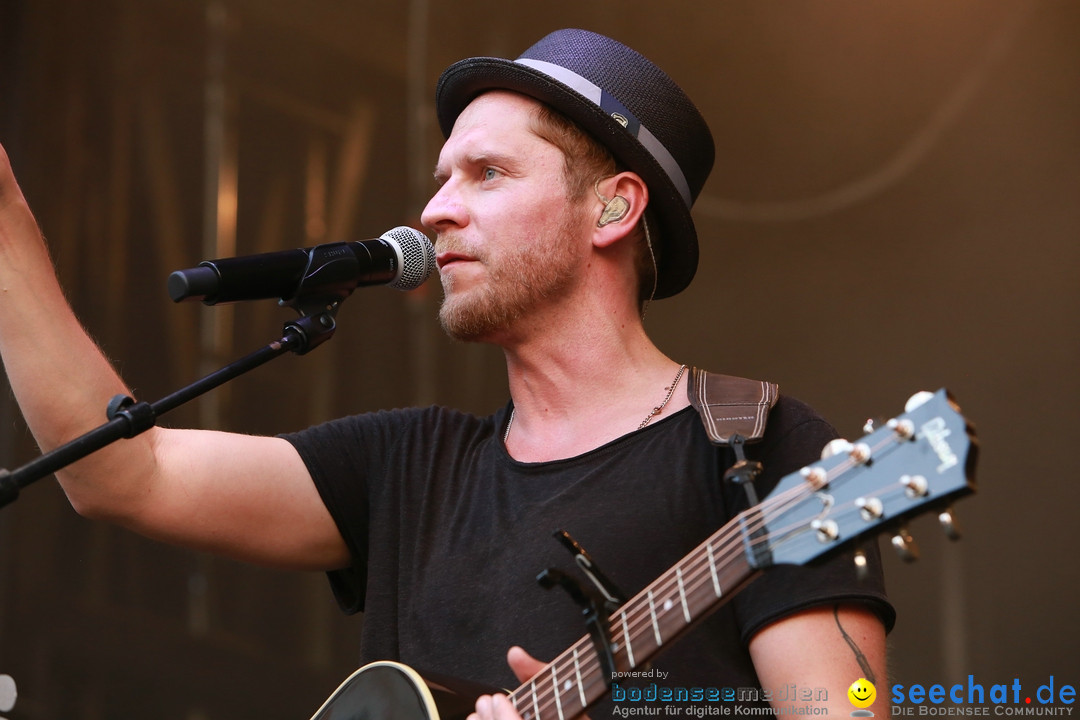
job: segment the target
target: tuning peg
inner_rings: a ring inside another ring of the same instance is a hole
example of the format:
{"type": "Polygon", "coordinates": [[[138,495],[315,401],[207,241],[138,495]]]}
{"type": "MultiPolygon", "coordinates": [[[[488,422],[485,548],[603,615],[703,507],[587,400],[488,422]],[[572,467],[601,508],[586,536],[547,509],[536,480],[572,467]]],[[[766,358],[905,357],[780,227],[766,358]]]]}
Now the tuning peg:
{"type": "Polygon", "coordinates": [[[912,562],[918,559],[919,555],[918,547],[914,539],[907,530],[907,527],[902,527],[892,538],[891,543],[901,559],[907,562],[912,562]]]}
{"type": "Polygon", "coordinates": [[[828,474],[823,468],[807,466],[801,469],[801,474],[815,491],[823,488],[827,486],[829,481],[828,474]]]}
{"type": "Polygon", "coordinates": [[[855,502],[855,506],[860,510],[860,514],[863,520],[867,522],[872,522],[881,518],[884,513],[884,506],[882,502],[879,498],[858,497],[855,502]]]}
{"type": "Polygon", "coordinates": [[[825,520],[820,519],[816,519],[811,522],[811,527],[816,533],[819,542],[826,544],[836,540],[839,536],[839,525],[833,520],[829,519],[825,520]]]}
{"type": "Polygon", "coordinates": [[[860,548],[856,550],[853,557],[853,561],[855,566],[857,579],[861,581],[865,580],[868,576],[869,571],[867,558],[864,550],[860,548]]]}
{"type": "Polygon", "coordinates": [[[947,537],[951,540],[955,541],[960,539],[962,535],[952,509],[948,508],[938,515],[938,519],[947,537]]]}
{"type": "Polygon", "coordinates": [[[905,405],[905,411],[909,413],[913,411],[934,397],[933,393],[926,391],[920,391],[911,396],[905,405]]]}
{"type": "Polygon", "coordinates": [[[828,442],[822,450],[821,455],[822,459],[827,459],[834,456],[851,452],[854,447],[852,443],[845,439],[841,438],[837,438],[828,442]]]}
{"type": "Polygon", "coordinates": [[[913,499],[929,495],[929,484],[927,479],[921,475],[909,476],[911,475],[903,475],[900,479],[900,483],[905,489],[905,493],[908,498],[913,499]]]}
{"type": "Polygon", "coordinates": [[[872,418],[867,419],[862,428],[863,434],[870,434],[874,432],[876,425],[876,421],[872,418]]]}

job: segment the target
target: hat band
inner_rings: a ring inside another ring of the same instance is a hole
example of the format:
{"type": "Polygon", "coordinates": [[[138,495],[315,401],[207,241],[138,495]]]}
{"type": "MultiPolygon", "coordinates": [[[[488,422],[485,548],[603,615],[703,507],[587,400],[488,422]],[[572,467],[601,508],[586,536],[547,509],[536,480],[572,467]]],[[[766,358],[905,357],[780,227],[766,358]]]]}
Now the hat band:
{"type": "Polygon", "coordinates": [[[514,62],[530,67],[547,75],[574,90],[602,110],[633,135],[661,166],[678,191],[689,209],[692,205],[692,198],[688,184],[679,164],[663,144],[620,101],[586,78],[566,68],[549,62],[527,58],[519,58],[514,62]]]}

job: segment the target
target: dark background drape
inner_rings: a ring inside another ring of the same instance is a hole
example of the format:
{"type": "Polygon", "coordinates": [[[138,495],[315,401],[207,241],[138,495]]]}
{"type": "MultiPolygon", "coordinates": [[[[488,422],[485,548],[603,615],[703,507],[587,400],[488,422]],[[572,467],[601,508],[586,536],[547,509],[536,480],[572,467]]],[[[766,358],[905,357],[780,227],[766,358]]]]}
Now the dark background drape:
{"type": "MultiPolygon", "coordinates": [[[[289,313],[270,302],[218,308],[171,304],[164,289],[167,273],[203,259],[374,236],[397,224],[418,224],[440,142],[431,103],[436,75],[450,62],[469,55],[514,56],[549,30],[574,25],[614,35],[657,61],[697,100],[716,136],[717,166],[694,211],[703,245],[700,271],[689,291],[651,307],[646,327],[670,357],[715,371],[770,379],[823,412],[848,436],[858,436],[865,418],[894,415],[913,391],[948,386],[974,423],[982,445],[978,495],[957,505],[966,539],[948,544],[930,517],[911,523],[924,559],[904,566],[887,554],[889,587],[900,615],[891,640],[891,683],[964,683],[1080,684],[1076,511],[1080,465],[1073,453],[1080,350],[1075,314],[1080,302],[1080,5],[1064,0],[994,1],[736,0],[656,3],[553,0],[545,3],[234,0],[0,0],[0,136],[45,233],[76,311],[142,399],[151,400],[276,337],[289,313]]],[[[162,546],[75,515],[49,479],[0,512],[0,671],[19,682],[14,718],[306,718],[355,663],[361,618],[340,616],[321,576],[267,571],[162,546]]],[[[275,434],[347,413],[423,402],[489,412],[506,401],[501,355],[491,347],[459,345],[443,337],[435,319],[440,290],[431,282],[418,292],[366,289],[345,303],[334,340],[305,357],[288,356],[163,419],[163,423],[275,434]]],[[[0,464],[11,469],[35,457],[34,446],[6,389],[0,396],[0,464]]]]}

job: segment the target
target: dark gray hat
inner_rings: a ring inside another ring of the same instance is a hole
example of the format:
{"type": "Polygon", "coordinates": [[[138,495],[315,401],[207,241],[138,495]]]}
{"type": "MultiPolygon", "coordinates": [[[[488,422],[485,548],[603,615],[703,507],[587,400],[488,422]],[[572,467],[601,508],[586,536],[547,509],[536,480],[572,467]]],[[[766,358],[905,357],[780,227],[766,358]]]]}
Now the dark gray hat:
{"type": "Polygon", "coordinates": [[[470,58],[451,65],[440,77],[436,92],[436,109],[442,132],[448,137],[459,114],[478,95],[489,90],[504,89],[520,92],[550,105],[579,124],[612,152],[620,164],[643,177],[650,190],[650,205],[659,224],[660,257],[656,298],[670,297],[684,289],[693,278],[698,262],[697,233],[689,210],[702,189],[714,162],[714,145],[710,131],[697,108],[669,76],[640,53],[608,37],[584,30],[566,29],[548,34],[514,61],[487,57],[470,58]]]}

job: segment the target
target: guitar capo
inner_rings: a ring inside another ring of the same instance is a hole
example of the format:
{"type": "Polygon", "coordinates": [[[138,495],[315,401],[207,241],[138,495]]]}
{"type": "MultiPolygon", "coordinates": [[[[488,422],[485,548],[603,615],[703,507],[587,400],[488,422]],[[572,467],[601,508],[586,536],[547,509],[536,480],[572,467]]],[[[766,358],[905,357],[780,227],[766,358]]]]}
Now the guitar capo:
{"type": "Polygon", "coordinates": [[[552,533],[571,553],[575,561],[592,583],[596,590],[591,590],[575,579],[555,568],[548,568],[537,576],[537,581],[545,590],[561,586],[583,610],[583,615],[587,630],[594,644],[606,684],[610,688],[615,678],[615,650],[611,640],[610,614],[627,601],[626,597],[611,580],[606,577],[582,546],[567,532],[561,529],[552,533]]]}

